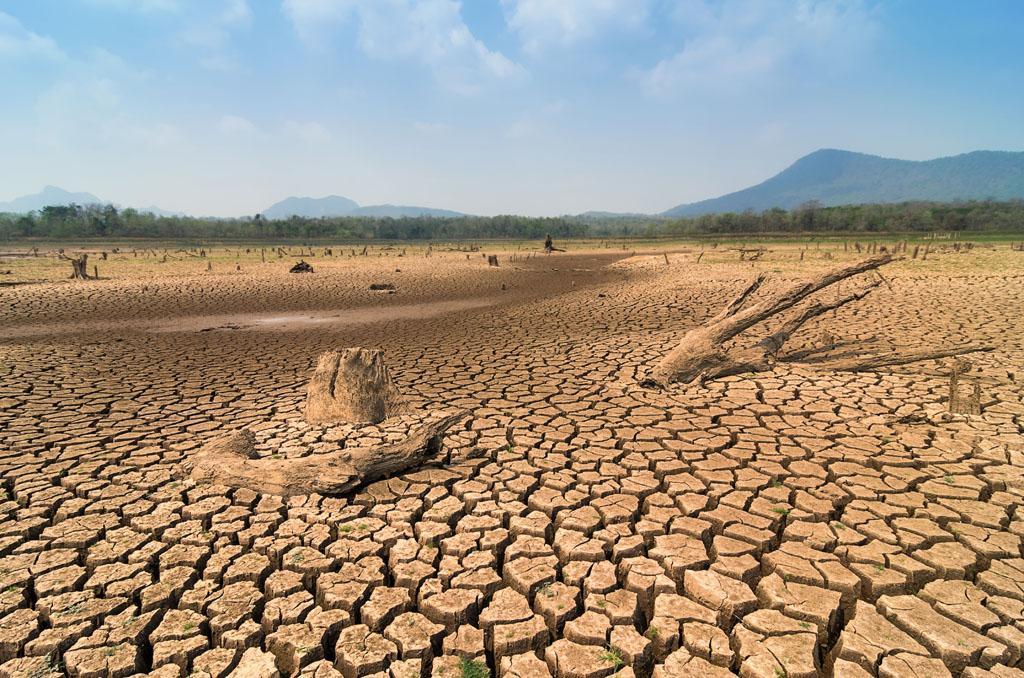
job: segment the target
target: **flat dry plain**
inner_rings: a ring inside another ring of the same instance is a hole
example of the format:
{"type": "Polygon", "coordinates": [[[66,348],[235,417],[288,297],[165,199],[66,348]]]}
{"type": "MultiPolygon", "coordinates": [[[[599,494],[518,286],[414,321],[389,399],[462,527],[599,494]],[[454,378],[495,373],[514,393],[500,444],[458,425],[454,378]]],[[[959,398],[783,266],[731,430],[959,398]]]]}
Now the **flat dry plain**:
{"type": "Polygon", "coordinates": [[[833,354],[984,343],[996,350],[972,356],[960,388],[980,387],[982,415],[945,417],[950,359],[855,374],[782,365],[776,371],[653,392],[636,386],[637,377],[688,329],[714,315],[757,271],[770,272],[777,286],[858,258],[851,245],[777,245],[753,264],[729,248],[691,245],[633,255],[620,247],[579,247],[547,256],[524,248],[484,246],[501,264],[489,268],[482,254],[417,247],[315,250],[313,275],[288,274],[294,256],[217,246],[203,258],[169,249],[91,256],[104,280],[68,282],[69,264],[52,258],[3,257],[0,280],[50,280],[0,289],[0,676],[131,676],[482,676],[630,676],[1021,676],[1024,650],[1024,254],[1001,244],[958,253],[949,248],[884,267],[887,287],[806,326],[786,350],[800,352],[835,340],[833,354]],[[468,419],[444,438],[450,464],[409,472],[343,497],[279,497],[195,483],[181,473],[182,461],[220,431],[250,426],[262,455],[288,457],[392,435],[419,415],[378,426],[309,427],[300,418],[305,386],[318,353],[350,345],[384,349],[393,377],[415,409],[464,408],[468,419]],[[393,282],[394,294],[368,290],[373,282],[393,282]]]}

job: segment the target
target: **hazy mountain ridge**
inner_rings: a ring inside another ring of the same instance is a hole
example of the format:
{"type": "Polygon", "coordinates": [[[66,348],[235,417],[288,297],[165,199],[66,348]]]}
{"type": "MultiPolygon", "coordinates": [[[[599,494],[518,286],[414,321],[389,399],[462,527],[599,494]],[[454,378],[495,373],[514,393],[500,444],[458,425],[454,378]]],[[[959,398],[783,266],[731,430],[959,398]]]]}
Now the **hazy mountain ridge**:
{"type": "MultiPolygon", "coordinates": [[[[658,214],[624,213],[593,211],[565,217],[586,221],[607,221],[687,217],[726,212],[761,211],[773,208],[793,209],[809,201],[817,201],[825,206],[923,201],[946,202],[965,200],[1007,200],[1024,199],[1024,152],[980,151],[923,161],[909,161],[834,149],[822,149],[802,157],[780,173],[754,186],[715,198],[679,205],[658,214]]],[[[286,219],[294,215],[307,218],[356,216],[385,218],[462,217],[468,215],[453,210],[390,204],[362,206],[347,197],[332,195],[319,198],[291,196],[270,206],[261,215],[268,219],[286,219]]],[[[55,186],[46,186],[41,192],[0,203],[0,213],[20,213],[37,212],[50,205],[89,204],[111,204],[90,193],[68,191],[55,186]]],[[[164,210],[154,206],[134,209],[163,217],[185,217],[186,213],[164,210]]]]}
{"type": "Polygon", "coordinates": [[[350,199],[342,196],[332,195],[321,198],[301,197],[290,197],[276,203],[262,212],[263,217],[270,219],[284,219],[294,216],[314,218],[321,217],[348,216],[389,217],[394,218],[423,216],[450,217],[465,216],[461,213],[449,210],[414,206],[385,204],[379,205],[362,206],[350,199]]]}
{"type": "Polygon", "coordinates": [[[1002,200],[1024,198],[1024,152],[980,151],[923,161],[900,160],[836,149],[823,149],[802,157],[786,169],[760,184],[715,198],[677,206],[663,212],[663,216],[676,217],[726,212],[761,211],[775,207],[791,209],[813,199],[826,206],[866,203],[892,203],[910,201],[948,201],[992,198],[1002,200]]]}
{"type": "Polygon", "coordinates": [[[99,204],[103,202],[93,194],[84,192],[70,192],[55,186],[47,185],[39,193],[22,196],[7,202],[0,202],[0,212],[23,213],[42,210],[46,206],[56,205],[83,204],[99,204]]]}
{"type": "Polygon", "coordinates": [[[350,214],[356,216],[389,217],[393,218],[427,216],[434,217],[456,217],[465,216],[465,214],[455,211],[443,209],[401,205],[383,204],[360,207],[350,214]]]}
{"type": "MultiPolygon", "coordinates": [[[[39,193],[22,196],[7,202],[0,202],[0,213],[8,213],[23,214],[31,212],[38,212],[49,206],[86,205],[102,205],[113,204],[87,192],[71,192],[59,187],[47,185],[39,193]]],[[[144,213],[148,212],[160,217],[185,217],[185,213],[165,210],[155,206],[146,207],[134,208],[137,212],[144,213]]]]}

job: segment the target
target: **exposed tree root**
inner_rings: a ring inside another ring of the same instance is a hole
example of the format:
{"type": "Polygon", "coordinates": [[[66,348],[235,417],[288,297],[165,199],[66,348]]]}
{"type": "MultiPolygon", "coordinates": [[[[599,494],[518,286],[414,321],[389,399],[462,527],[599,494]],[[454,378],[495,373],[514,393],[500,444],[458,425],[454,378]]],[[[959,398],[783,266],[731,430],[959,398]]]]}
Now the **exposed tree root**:
{"type": "Polygon", "coordinates": [[[256,458],[254,448],[255,436],[248,428],[233,432],[204,445],[186,464],[193,480],[282,496],[310,494],[336,495],[348,492],[363,484],[399,473],[409,468],[419,466],[436,458],[441,449],[441,439],[446,431],[466,416],[464,412],[452,412],[436,416],[414,429],[406,439],[394,444],[363,448],[356,448],[292,459],[256,458]]]}

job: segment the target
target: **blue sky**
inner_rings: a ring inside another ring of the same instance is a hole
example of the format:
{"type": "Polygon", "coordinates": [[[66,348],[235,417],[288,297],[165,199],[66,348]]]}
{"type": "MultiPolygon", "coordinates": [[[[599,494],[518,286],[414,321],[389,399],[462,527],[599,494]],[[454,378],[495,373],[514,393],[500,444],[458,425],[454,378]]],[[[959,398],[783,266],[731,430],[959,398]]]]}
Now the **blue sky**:
{"type": "Polygon", "coordinates": [[[440,207],[480,214],[514,213],[551,215],[592,210],[651,212],[735,190],[765,179],[807,152],[827,146],[916,160],[980,149],[1024,150],[1024,2],[919,0],[380,0],[0,0],[0,202],[53,184],[122,204],[226,216],[254,213],[287,196],[341,194],[367,205],[386,202],[440,207]]]}

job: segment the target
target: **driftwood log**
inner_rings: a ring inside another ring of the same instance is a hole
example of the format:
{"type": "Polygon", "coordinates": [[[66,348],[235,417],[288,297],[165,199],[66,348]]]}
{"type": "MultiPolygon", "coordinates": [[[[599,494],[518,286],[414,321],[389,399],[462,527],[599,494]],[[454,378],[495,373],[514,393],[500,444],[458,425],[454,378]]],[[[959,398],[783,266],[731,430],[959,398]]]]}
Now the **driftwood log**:
{"type": "Polygon", "coordinates": [[[413,429],[407,438],[397,443],[364,448],[342,449],[335,452],[290,459],[257,458],[254,447],[254,434],[247,429],[232,432],[205,445],[185,463],[194,481],[248,489],[267,494],[286,496],[311,494],[336,495],[348,492],[366,483],[390,476],[437,459],[444,433],[466,415],[462,412],[452,412],[434,417],[413,429]]]}
{"type": "MultiPolygon", "coordinates": [[[[704,325],[690,330],[670,352],[643,377],[641,385],[663,388],[673,383],[702,383],[713,378],[770,370],[778,359],[779,352],[794,333],[809,320],[863,298],[880,284],[881,276],[858,291],[827,302],[813,302],[751,347],[726,349],[726,344],[745,331],[796,306],[816,292],[841,281],[878,268],[896,260],[892,253],[881,255],[833,269],[811,280],[794,284],[781,292],[764,300],[748,305],[750,298],[767,279],[763,273],[750,283],[717,315],[704,325]]],[[[837,370],[860,371],[988,350],[989,347],[965,346],[961,347],[910,353],[894,353],[820,363],[819,366],[837,370]]]]}
{"type": "Polygon", "coordinates": [[[305,412],[306,421],[310,423],[346,422],[359,423],[378,423],[401,412],[402,402],[398,391],[383,360],[381,351],[355,347],[321,354],[307,389],[305,412]]]}

